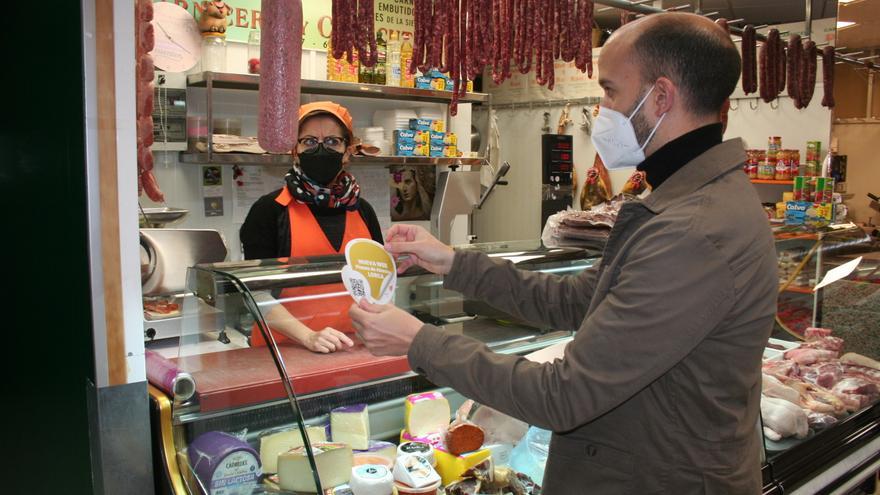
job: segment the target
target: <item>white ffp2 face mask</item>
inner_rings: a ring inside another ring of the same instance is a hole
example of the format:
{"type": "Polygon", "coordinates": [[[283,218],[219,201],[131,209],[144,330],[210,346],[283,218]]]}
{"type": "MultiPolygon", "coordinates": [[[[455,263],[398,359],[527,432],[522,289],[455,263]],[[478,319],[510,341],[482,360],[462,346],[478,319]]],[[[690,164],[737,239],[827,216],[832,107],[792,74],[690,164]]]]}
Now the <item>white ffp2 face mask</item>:
{"type": "Polygon", "coordinates": [[[635,166],[645,160],[644,149],[651,140],[666,114],[662,115],[644,143],[640,145],[637,139],[634,127],[631,121],[641,108],[655,87],[653,85],[638,104],[629,117],[617,111],[604,107],[600,107],[598,116],[593,123],[592,142],[607,169],[616,169],[635,166]]]}

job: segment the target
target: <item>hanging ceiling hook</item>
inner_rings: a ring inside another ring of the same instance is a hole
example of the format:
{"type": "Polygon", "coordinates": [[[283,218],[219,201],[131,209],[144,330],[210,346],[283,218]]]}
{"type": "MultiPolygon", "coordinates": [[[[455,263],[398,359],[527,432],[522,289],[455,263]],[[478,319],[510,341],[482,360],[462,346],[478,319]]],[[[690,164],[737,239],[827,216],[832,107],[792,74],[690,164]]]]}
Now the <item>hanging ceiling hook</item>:
{"type": "Polygon", "coordinates": [[[759,100],[758,98],[754,98],[754,99],[749,101],[749,105],[752,110],[757,110],[759,107],[759,100]],[[754,100],[755,104],[753,105],[752,103],[754,100]]]}

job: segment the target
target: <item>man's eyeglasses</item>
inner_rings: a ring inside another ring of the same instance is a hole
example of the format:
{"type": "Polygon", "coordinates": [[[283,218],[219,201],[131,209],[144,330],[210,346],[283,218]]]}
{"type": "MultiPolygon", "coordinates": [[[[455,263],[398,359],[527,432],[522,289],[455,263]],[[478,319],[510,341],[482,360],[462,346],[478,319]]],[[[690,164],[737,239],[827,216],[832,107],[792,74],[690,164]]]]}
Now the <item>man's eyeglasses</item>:
{"type": "Polygon", "coordinates": [[[307,151],[316,148],[319,144],[323,144],[325,148],[340,150],[343,148],[346,142],[345,138],[337,136],[329,136],[325,137],[321,140],[313,136],[308,136],[298,139],[298,143],[303,146],[307,151]]]}

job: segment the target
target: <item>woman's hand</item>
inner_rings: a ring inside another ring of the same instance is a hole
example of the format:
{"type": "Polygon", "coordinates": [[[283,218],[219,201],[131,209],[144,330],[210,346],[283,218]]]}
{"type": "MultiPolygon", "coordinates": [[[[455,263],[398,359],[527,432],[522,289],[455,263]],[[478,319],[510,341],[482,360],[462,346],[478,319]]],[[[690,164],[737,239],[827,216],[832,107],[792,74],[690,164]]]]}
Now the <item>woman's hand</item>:
{"type": "Polygon", "coordinates": [[[319,353],[329,353],[353,347],[354,343],[350,338],[343,333],[333,328],[327,327],[320,331],[316,332],[311,331],[302,341],[303,345],[311,351],[319,353]]]}
{"type": "Polygon", "coordinates": [[[412,341],[423,325],[421,321],[410,314],[393,305],[379,305],[368,303],[364,297],[359,304],[353,304],[349,310],[349,314],[360,338],[371,353],[378,356],[394,356],[403,355],[407,353],[412,341]]]}
{"type": "Polygon", "coordinates": [[[454,257],[454,250],[438,240],[422,227],[413,225],[401,224],[395,224],[386,233],[385,249],[397,257],[408,254],[409,258],[398,261],[398,273],[402,273],[413,264],[437,274],[446,275],[451,269],[454,257]]]}

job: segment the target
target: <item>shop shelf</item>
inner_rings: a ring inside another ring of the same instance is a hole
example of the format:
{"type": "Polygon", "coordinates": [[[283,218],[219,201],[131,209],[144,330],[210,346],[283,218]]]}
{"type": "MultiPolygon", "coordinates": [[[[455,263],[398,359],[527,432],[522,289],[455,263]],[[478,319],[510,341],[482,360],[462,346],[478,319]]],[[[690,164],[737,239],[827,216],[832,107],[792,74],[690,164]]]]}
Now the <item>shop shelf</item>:
{"type": "Polygon", "coordinates": [[[778,180],[756,179],[749,179],[754,184],[758,184],[781,185],[793,185],[793,180],[778,180]]]}
{"type": "MultiPolygon", "coordinates": [[[[203,153],[181,152],[180,157],[180,162],[190,164],[211,164],[266,165],[292,165],[292,155],[270,154],[228,153],[203,153]]],[[[406,165],[429,166],[450,166],[461,165],[480,166],[486,163],[485,158],[450,157],[372,156],[355,155],[351,157],[351,165],[406,165]]]]}
{"type": "MultiPolygon", "coordinates": [[[[452,98],[452,92],[388,86],[383,85],[352,83],[332,81],[302,79],[301,92],[305,94],[317,94],[334,96],[385,99],[395,99],[413,101],[441,103],[449,103],[452,98]]],[[[259,88],[259,75],[208,72],[202,72],[187,76],[187,85],[191,87],[207,87],[209,83],[215,88],[222,89],[255,90],[259,88]]],[[[485,93],[467,93],[458,100],[462,103],[489,103],[490,96],[485,93]]]]}

